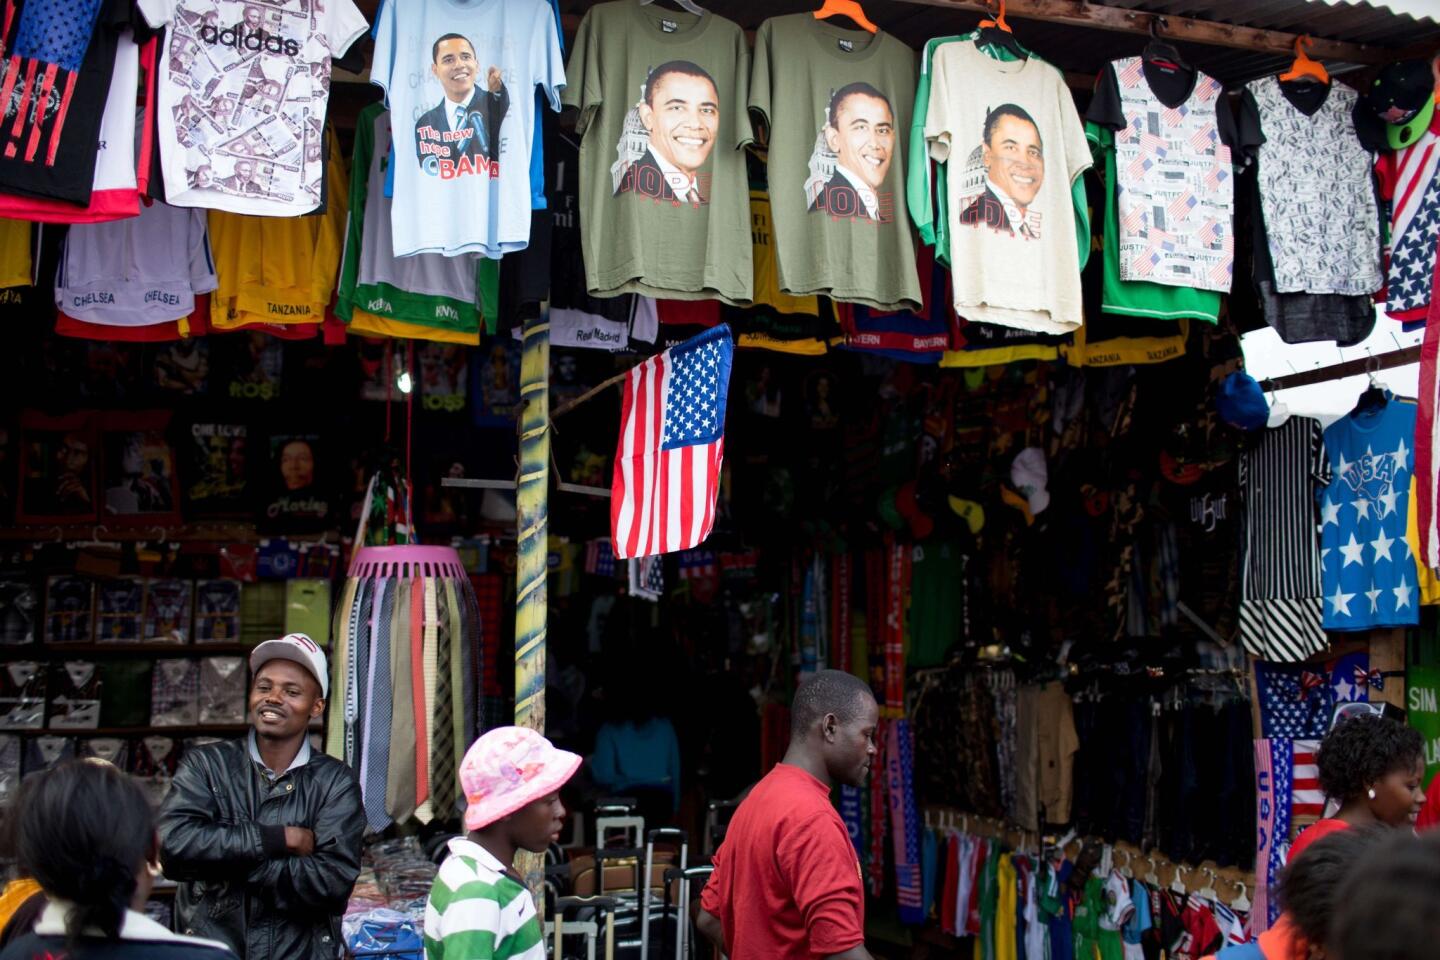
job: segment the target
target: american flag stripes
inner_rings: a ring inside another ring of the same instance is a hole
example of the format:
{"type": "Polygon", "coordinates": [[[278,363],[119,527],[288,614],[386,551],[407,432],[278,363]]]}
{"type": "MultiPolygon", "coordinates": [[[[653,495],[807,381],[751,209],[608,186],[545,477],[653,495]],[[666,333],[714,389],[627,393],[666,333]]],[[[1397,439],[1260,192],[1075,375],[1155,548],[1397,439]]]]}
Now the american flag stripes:
{"type": "Polygon", "coordinates": [[[616,558],[623,559],[661,554],[691,548],[704,541],[713,528],[722,460],[726,399],[734,349],[729,326],[722,324],[644,361],[627,374],[624,385],[620,438],[615,461],[611,508],[611,529],[616,558]]]}
{"type": "Polygon", "coordinates": [[[1325,797],[1319,783],[1316,761],[1319,745],[1319,740],[1297,740],[1293,742],[1293,768],[1292,819],[1305,818],[1319,819],[1324,813],[1325,797]]]}

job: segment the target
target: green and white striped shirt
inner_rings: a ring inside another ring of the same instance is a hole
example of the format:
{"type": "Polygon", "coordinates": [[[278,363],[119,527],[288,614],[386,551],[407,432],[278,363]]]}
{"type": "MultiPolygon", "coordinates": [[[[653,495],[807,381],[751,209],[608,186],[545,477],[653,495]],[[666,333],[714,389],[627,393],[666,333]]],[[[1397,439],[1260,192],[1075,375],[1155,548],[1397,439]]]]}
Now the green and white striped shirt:
{"type": "Polygon", "coordinates": [[[427,901],[424,924],[424,947],[427,960],[545,960],[545,946],[535,904],[528,890],[505,873],[500,861],[478,844],[464,837],[449,840],[450,855],[443,861],[427,901]]]}

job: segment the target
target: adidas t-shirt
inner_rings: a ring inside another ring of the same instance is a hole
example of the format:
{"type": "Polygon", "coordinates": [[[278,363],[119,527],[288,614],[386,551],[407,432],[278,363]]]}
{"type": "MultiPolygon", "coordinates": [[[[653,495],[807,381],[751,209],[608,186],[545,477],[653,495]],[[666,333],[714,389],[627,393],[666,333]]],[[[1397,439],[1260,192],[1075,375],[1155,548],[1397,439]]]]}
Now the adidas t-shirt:
{"type": "Polygon", "coordinates": [[[436,253],[423,253],[398,259],[394,254],[392,230],[392,200],[385,197],[383,190],[386,168],[392,158],[390,113],[379,103],[365,107],[358,116],[352,170],[351,209],[338,294],[336,313],[348,322],[356,305],[374,315],[473,333],[478,331],[481,317],[477,301],[477,257],[467,255],[451,257],[436,253]]]}
{"type": "Polygon", "coordinates": [[[271,216],[292,216],[312,211],[322,204],[323,134],[330,83],[331,57],[341,55],[368,27],[352,0],[169,0],[165,20],[171,24],[159,73],[159,133],[166,199],[171,204],[271,216]]]}
{"type": "Polygon", "coordinates": [[[422,4],[387,3],[380,11],[371,78],[385,90],[396,131],[392,221],[395,253],[402,257],[423,252],[480,253],[493,258],[525,248],[529,241],[532,198],[530,154],[538,120],[533,89],[541,86],[553,110],[560,110],[560,92],[566,82],[554,12],[545,0],[430,0],[422,4]]]}
{"type": "Polygon", "coordinates": [[[157,202],[143,208],[137,217],[111,222],[74,225],[69,231],[56,275],[55,300],[57,307],[71,318],[97,324],[136,326],[173,321],[189,315],[195,307],[195,295],[214,291],[217,285],[203,211],[173,207],[157,202]]]}

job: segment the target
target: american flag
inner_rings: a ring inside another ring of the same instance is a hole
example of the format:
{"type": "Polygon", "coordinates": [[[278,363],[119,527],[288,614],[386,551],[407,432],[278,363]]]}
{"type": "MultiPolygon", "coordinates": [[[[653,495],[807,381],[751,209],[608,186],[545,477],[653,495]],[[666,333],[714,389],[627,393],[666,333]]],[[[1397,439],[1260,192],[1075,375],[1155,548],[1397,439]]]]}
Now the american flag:
{"type": "Polygon", "coordinates": [[[1190,146],[1199,153],[1207,150],[1218,136],[1218,130],[1215,126],[1206,125],[1197,130],[1190,139],[1190,146]]]}
{"type": "Polygon", "coordinates": [[[1214,166],[1207,174],[1204,181],[1207,188],[1213,190],[1218,188],[1219,184],[1223,182],[1229,175],[1229,171],[1228,167],[1229,161],[1227,157],[1214,166]]]}
{"type": "Polygon", "coordinates": [[[611,530],[616,556],[621,559],[666,553],[694,547],[705,539],[713,528],[723,450],[726,399],[733,352],[730,328],[722,324],[648,359],[631,370],[625,378],[620,438],[615,462],[611,509],[611,530]]]}
{"type": "Polygon", "coordinates": [[[1316,757],[1320,741],[1311,739],[1298,739],[1293,742],[1293,771],[1292,818],[1319,818],[1324,814],[1325,796],[1319,785],[1316,757]]]}
{"type": "Polygon", "coordinates": [[[1167,213],[1172,222],[1183,221],[1198,204],[1198,201],[1190,191],[1186,190],[1172,201],[1167,208],[1167,213]]]}
{"type": "Polygon", "coordinates": [[[1139,145],[1153,154],[1163,159],[1168,155],[1168,140],[1148,132],[1142,134],[1139,138],[1139,145]]]}

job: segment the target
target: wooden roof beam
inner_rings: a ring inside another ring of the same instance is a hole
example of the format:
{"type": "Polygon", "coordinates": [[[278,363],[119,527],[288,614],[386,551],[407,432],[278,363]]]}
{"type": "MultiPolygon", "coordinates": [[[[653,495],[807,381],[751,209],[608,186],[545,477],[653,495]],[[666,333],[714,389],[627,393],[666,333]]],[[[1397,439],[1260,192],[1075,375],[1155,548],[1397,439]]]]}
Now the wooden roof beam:
{"type": "MultiPolygon", "coordinates": [[[[1161,14],[1076,0],[1006,0],[1007,18],[1040,20],[1118,32],[1148,35],[1152,21],[1158,21],[1159,31],[1165,39],[1292,56],[1298,34],[1228,24],[1167,14],[1161,14]]],[[[1382,64],[1398,58],[1396,50],[1371,44],[1358,44],[1312,37],[1313,43],[1308,52],[1316,59],[1362,64],[1382,64]]],[[[991,12],[993,8],[983,0],[901,0],[905,2],[966,12],[991,12]]]]}

